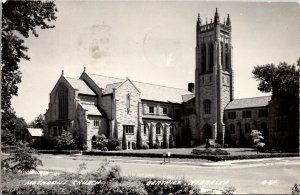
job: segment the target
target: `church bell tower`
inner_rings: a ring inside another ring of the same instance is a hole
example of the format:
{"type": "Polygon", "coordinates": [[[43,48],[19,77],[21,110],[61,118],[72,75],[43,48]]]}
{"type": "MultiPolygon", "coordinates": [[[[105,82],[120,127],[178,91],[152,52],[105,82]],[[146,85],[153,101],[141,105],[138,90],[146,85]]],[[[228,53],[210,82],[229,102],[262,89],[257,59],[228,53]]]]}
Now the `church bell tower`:
{"type": "Polygon", "coordinates": [[[198,138],[201,144],[205,143],[207,139],[215,139],[217,143],[224,144],[225,132],[225,128],[223,120],[224,109],[229,102],[233,100],[233,79],[232,56],[231,31],[232,29],[229,14],[223,24],[220,21],[218,10],[217,8],[213,19],[208,23],[207,21],[203,24],[199,13],[196,26],[196,58],[195,81],[196,115],[198,138]]]}

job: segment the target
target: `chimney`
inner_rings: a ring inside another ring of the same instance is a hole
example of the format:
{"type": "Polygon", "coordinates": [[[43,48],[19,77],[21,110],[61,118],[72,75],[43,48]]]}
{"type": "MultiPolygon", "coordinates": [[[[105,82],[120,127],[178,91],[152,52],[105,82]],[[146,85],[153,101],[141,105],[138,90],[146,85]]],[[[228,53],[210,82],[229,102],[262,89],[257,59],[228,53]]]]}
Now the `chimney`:
{"type": "Polygon", "coordinates": [[[193,94],[194,92],[194,83],[188,83],[188,91],[192,92],[193,94]]]}

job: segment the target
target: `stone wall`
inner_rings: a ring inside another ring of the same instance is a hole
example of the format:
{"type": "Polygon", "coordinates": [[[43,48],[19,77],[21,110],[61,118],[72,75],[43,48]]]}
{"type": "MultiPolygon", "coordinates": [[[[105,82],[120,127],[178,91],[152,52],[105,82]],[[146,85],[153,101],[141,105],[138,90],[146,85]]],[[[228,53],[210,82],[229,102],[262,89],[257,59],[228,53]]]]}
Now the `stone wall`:
{"type": "Polygon", "coordinates": [[[115,119],[117,123],[117,138],[122,141],[123,130],[123,126],[126,125],[133,125],[134,127],[134,133],[132,134],[127,134],[126,137],[126,141],[136,142],[136,137],[137,130],[139,123],[139,115],[138,117],[139,109],[138,111],[140,101],[141,101],[140,97],[140,93],[138,90],[128,78],[124,83],[119,86],[114,92],[115,94],[114,96],[116,100],[116,117],[115,119]],[[130,95],[130,107],[128,111],[127,104],[127,96],[130,95]]]}
{"type": "MultiPolygon", "coordinates": [[[[250,145],[251,147],[251,137],[250,139],[251,130],[262,130],[261,127],[262,123],[263,123],[267,124],[267,128],[268,132],[270,130],[269,123],[269,117],[259,117],[259,113],[258,115],[260,109],[268,109],[268,107],[261,107],[257,108],[238,109],[234,110],[225,110],[224,116],[224,120],[227,136],[230,136],[230,142],[232,146],[238,147],[245,146],[245,147],[250,145]],[[251,111],[251,118],[243,118],[243,111],[251,111]],[[236,119],[228,119],[228,112],[235,112],[236,114],[236,119]],[[232,124],[235,126],[235,133],[231,133],[228,126],[232,124]],[[250,125],[250,132],[245,132],[245,127],[246,123],[250,125]]],[[[269,141],[269,137],[268,135],[264,133],[263,136],[269,141]]]]}

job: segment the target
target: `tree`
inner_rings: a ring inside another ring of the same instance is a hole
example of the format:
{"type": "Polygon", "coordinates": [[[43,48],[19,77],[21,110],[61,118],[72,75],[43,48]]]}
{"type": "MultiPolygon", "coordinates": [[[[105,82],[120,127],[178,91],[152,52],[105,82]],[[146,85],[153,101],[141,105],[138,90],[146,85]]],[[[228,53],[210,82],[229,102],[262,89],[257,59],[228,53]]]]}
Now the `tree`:
{"type": "Polygon", "coordinates": [[[174,135],[170,134],[169,139],[169,148],[174,148],[175,144],[174,141],[173,136],[174,135]]]}
{"type": "Polygon", "coordinates": [[[35,128],[39,128],[43,129],[46,124],[44,115],[42,114],[41,114],[35,118],[30,124],[31,127],[35,128]]]}
{"type": "MultiPolygon", "coordinates": [[[[269,64],[257,66],[255,66],[253,71],[254,77],[258,82],[259,80],[258,88],[260,91],[265,92],[272,92],[272,96],[278,97],[292,96],[297,97],[299,93],[299,68],[293,65],[289,65],[285,62],[281,62],[277,67],[273,64],[269,64]]],[[[298,59],[298,63],[299,65],[299,61],[298,59]]]]}
{"type": "Polygon", "coordinates": [[[127,150],[127,143],[126,138],[126,134],[125,130],[123,130],[122,143],[122,148],[123,150],[127,150]]]}
{"type": "Polygon", "coordinates": [[[167,133],[165,129],[164,128],[163,141],[163,148],[167,149],[168,147],[167,137],[167,133]]]}
{"type": "Polygon", "coordinates": [[[137,146],[136,144],[137,149],[142,149],[143,147],[143,143],[141,134],[141,130],[142,129],[138,128],[137,133],[137,146]]]}
{"type": "Polygon", "coordinates": [[[17,84],[21,82],[21,73],[19,69],[19,63],[21,59],[30,60],[29,56],[27,54],[28,48],[24,44],[24,38],[28,38],[30,33],[37,37],[38,35],[36,28],[47,29],[55,27],[47,23],[57,19],[56,18],[55,14],[57,10],[54,2],[30,1],[14,1],[10,0],[2,4],[2,30],[1,34],[2,38],[2,61],[1,66],[2,72],[1,87],[2,85],[1,94],[1,106],[3,111],[2,116],[4,120],[2,120],[2,129],[10,130],[4,126],[11,119],[15,117],[15,113],[11,107],[11,97],[18,95],[18,88],[17,84]]]}
{"type": "Polygon", "coordinates": [[[266,145],[262,142],[260,141],[264,139],[262,136],[262,133],[260,131],[256,130],[252,130],[251,133],[252,141],[253,145],[257,150],[257,154],[259,150],[265,146],[266,145]]]}

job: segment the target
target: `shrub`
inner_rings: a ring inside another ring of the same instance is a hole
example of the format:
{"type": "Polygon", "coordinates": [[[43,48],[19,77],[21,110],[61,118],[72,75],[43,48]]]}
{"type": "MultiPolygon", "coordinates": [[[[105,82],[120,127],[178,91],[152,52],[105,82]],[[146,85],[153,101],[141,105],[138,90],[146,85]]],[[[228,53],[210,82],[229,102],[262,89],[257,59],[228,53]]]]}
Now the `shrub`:
{"type": "Polygon", "coordinates": [[[149,134],[149,148],[152,149],[153,147],[153,134],[152,129],[150,129],[149,134]]]}
{"type": "Polygon", "coordinates": [[[149,149],[149,148],[148,144],[144,143],[142,149],[147,149],[145,150],[149,149]]]}
{"type": "Polygon", "coordinates": [[[258,151],[262,149],[265,145],[263,142],[260,141],[264,139],[262,136],[262,133],[260,131],[256,130],[252,130],[251,133],[251,134],[253,145],[257,150],[257,154],[258,152],[258,151]]]}
{"type": "Polygon", "coordinates": [[[31,155],[36,152],[35,151],[35,150],[30,148],[28,143],[26,143],[18,142],[16,146],[16,150],[12,157],[9,157],[1,161],[1,167],[3,170],[15,172],[21,171],[21,173],[25,173],[30,171],[33,170],[37,172],[39,171],[35,168],[40,165],[43,166],[42,161],[31,155]]]}
{"type": "Polygon", "coordinates": [[[107,146],[107,147],[109,151],[114,150],[115,150],[117,146],[120,146],[120,141],[118,139],[112,138],[114,139],[108,139],[107,146]]]}
{"type": "Polygon", "coordinates": [[[88,149],[87,145],[84,144],[82,148],[83,150],[87,150],[88,149]]]}
{"type": "Polygon", "coordinates": [[[95,149],[99,149],[102,150],[102,148],[107,147],[108,143],[108,140],[107,140],[105,135],[103,134],[99,135],[96,135],[96,142],[94,147],[95,149]]]}
{"type": "Polygon", "coordinates": [[[116,146],[115,150],[118,151],[122,150],[121,146],[116,146]]]}
{"type": "Polygon", "coordinates": [[[122,143],[122,148],[123,150],[127,150],[127,144],[126,137],[126,133],[123,129],[122,143]]]}
{"type": "Polygon", "coordinates": [[[100,150],[103,151],[108,151],[108,148],[106,147],[104,147],[100,150]]]}
{"type": "Polygon", "coordinates": [[[56,144],[55,148],[59,150],[63,150],[76,149],[76,145],[72,135],[69,131],[63,131],[61,135],[56,137],[55,142],[56,140],[56,144]]]}
{"type": "Polygon", "coordinates": [[[224,150],[218,148],[218,149],[215,150],[214,154],[219,155],[229,155],[230,153],[228,151],[224,150]]]}
{"type": "Polygon", "coordinates": [[[109,192],[107,193],[112,194],[147,194],[147,193],[143,184],[140,182],[136,180],[132,181],[128,181],[118,182],[114,182],[110,185],[109,192]]]}
{"type": "Polygon", "coordinates": [[[192,152],[193,154],[202,155],[229,155],[230,153],[228,151],[217,148],[218,149],[213,150],[209,148],[207,148],[203,150],[197,149],[193,149],[192,152]]]}
{"type": "Polygon", "coordinates": [[[172,134],[170,134],[169,141],[169,148],[174,148],[175,146],[174,139],[172,134]]]}
{"type": "Polygon", "coordinates": [[[160,149],[160,144],[156,143],[153,144],[153,149],[160,149]]]}
{"type": "Polygon", "coordinates": [[[166,149],[170,146],[168,146],[167,137],[167,133],[165,129],[164,128],[163,139],[163,146],[162,147],[166,149]]]}
{"type": "Polygon", "coordinates": [[[212,146],[212,148],[221,148],[222,147],[221,144],[217,143],[214,143],[212,146]]]}
{"type": "Polygon", "coordinates": [[[137,137],[136,148],[138,149],[142,149],[143,143],[142,139],[141,130],[142,129],[138,128],[137,133],[137,137]]]}

